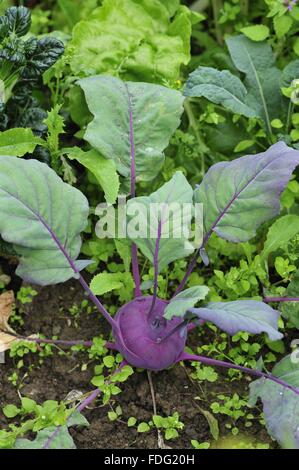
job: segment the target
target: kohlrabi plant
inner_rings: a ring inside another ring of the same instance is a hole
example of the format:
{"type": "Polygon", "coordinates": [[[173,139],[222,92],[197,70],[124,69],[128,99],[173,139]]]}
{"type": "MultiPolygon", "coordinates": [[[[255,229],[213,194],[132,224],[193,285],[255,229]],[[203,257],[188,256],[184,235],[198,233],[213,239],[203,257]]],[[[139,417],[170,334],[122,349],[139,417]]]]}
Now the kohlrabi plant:
{"type": "MultiPolygon", "coordinates": [[[[299,365],[294,355],[287,356],[275,366],[271,373],[266,371],[261,362],[258,370],[185,352],[189,331],[197,327],[203,328],[205,322],[211,322],[232,336],[241,331],[257,334],[266,333],[272,341],[279,340],[284,336],[278,329],[279,312],[269,306],[269,302],[298,301],[298,298],[265,298],[261,301],[251,300],[203,303],[209,289],[204,285],[185,288],[192,270],[199,268],[200,257],[204,265],[209,263],[208,251],[210,235],[216,234],[223,239],[238,243],[246,242],[255,236],[260,225],[280,212],[280,195],[290,179],[293,171],[299,163],[299,152],[289,147],[282,141],[271,146],[268,151],[213,165],[194,189],[182,173],[177,171],[170,180],[152,194],[136,197],[136,183],[150,181],[156,177],[163,165],[165,149],[171,136],[179,124],[185,97],[179,92],[159,85],[122,81],[118,78],[101,75],[84,79],[79,82],[93,117],[85,132],[85,139],[92,148],[85,152],[79,149],[68,152],[98,177],[99,183],[106,179],[101,170],[106,171],[110,179],[103,183],[107,199],[114,200],[119,188],[113,186],[120,174],[122,192],[128,196],[125,221],[115,235],[110,224],[110,235],[118,238],[123,227],[131,245],[132,271],[135,285],[134,298],[124,305],[120,305],[114,318],[96,295],[105,291],[98,274],[89,285],[81,273],[90,261],[80,259],[81,235],[87,224],[89,212],[88,200],[80,191],[63,182],[48,166],[35,160],[25,160],[10,156],[0,156],[0,233],[4,241],[11,244],[19,257],[17,274],[27,282],[44,286],[61,283],[75,277],[110,325],[114,340],[106,343],[106,347],[121,353],[123,361],[119,369],[129,374],[128,365],[153,371],[167,369],[182,361],[198,361],[205,365],[236,369],[259,378],[251,386],[251,403],[262,398],[267,426],[270,433],[284,447],[299,448],[299,365]],[[182,280],[171,297],[166,300],[158,297],[158,276],[163,269],[170,269],[173,261],[191,255],[190,263],[182,280]],[[142,253],[154,267],[153,292],[150,296],[142,294],[139,268],[142,253]],[[194,240],[189,236],[195,220],[195,225],[194,240]]],[[[52,448],[61,428],[57,428],[54,433],[46,433],[41,447],[52,448]]],[[[80,412],[99,395],[101,387],[90,394],[78,408],[80,412]]],[[[110,203],[107,207],[108,223],[115,209],[110,203]]],[[[119,207],[115,223],[119,225],[123,208],[119,207]]]]}
{"type": "Polygon", "coordinates": [[[41,84],[42,74],[54,64],[64,51],[64,46],[62,42],[54,37],[45,37],[37,38],[29,34],[31,23],[31,14],[29,9],[22,6],[8,8],[4,15],[0,16],[0,131],[15,127],[29,127],[39,134],[45,131],[46,127],[43,121],[47,115],[40,105],[38,100],[33,94],[33,90],[41,84]]]}

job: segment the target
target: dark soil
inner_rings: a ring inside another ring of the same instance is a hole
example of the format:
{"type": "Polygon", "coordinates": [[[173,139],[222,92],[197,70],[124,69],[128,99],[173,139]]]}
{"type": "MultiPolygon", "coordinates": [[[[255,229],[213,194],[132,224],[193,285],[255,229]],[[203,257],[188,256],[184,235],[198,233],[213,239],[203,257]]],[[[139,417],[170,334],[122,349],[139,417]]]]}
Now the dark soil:
{"type": "MultiPolygon", "coordinates": [[[[220,393],[231,395],[236,392],[240,394],[246,393],[248,380],[229,382],[223,378],[212,384],[208,383],[201,386],[190,379],[190,368],[178,365],[170,370],[153,374],[158,414],[165,416],[177,411],[185,426],[178,439],[166,443],[173,448],[191,448],[190,440],[195,439],[200,442],[212,440],[208,422],[198,407],[209,411],[209,404],[215,400],[215,394],[220,393]]],[[[121,385],[123,392],[114,398],[111,404],[121,405],[123,413],[121,420],[110,422],[107,415],[109,405],[103,406],[100,399],[84,413],[90,423],[90,427],[71,431],[78,448],[157,448],[157,433],[153,431],[143,434],[137,433],[136,429],[127,427],[127,419],[133,415],[139,421],[150,421],[152,414],[152,402],[146,372],[137,372],[121,385]]],[[[55,335],[62,339],[90,339],[100,333],[109,339],[109,329],[99,314],[82,312],[75,320],[67,310],[75,304],[80,304],[85,295],[75,281],[58,286],[39,289],[39,295],[26,307],[25,322],[23,329],[18,328],[18,333],[28,335],[40,332],[50,338],[55,335]]],[[[57,349],[52,357],[46,358],[43,365],[39,367],[37,355],[32,354],[25,362],[26,366],[19,373],[19,377],[23,378],[20,393],[40,403],[48,399],[61,401],[72,391],[79,391],[85,393],[93,389],[90,380],[93,375],[94,362],[90,363],[86,354],[59,355],[57,349]],[[82,372],[81,365],[89,362],[87,369],[82,372]]],[[[18,389],[11,384],[8,379],[15,369],[16,360],[11,359],[6,353],[6,364],[0,366],[0,406],[10,403],[19,404],[18,389]]],[[[260,442],[270,442],[264,427],[258,424],[247,430],[239,419],[238,426],[241,432],[260,442]]],[[[220,427],[220,436],[230,435],[230,431],[225,428],[225,424],[231,420],[217,414],[220,427]]],[[[195,346],[198,342],[198,334],[191,332],[189,343],[195,346]]],[[[10,423],[0,412],[0,428],[4,428],[10,423]]]]}

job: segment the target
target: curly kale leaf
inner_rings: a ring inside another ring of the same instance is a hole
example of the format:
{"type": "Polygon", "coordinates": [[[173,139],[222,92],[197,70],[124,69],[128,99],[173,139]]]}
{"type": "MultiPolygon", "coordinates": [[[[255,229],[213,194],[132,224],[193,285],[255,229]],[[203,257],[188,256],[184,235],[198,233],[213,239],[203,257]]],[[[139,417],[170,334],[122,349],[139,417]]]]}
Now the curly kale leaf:
{"type": "Polygon", "coordinates": [[[24,7],[12,7],[7,10],[4,15],[0,17],[0,87],[3,86],[0,90],[0,130],[17,127],[30,127],[36,135],[42,135],[46,132],[47,128],[43,122],[46,117],[46,112],[40,107],[40,103],[33,95],[34,89],[41,85],[42,74],[53,65],[64,52],[64,46],[61,41],[53,37],[44,37],[40,39],[33,36],[28,39],[23,39],[31,27],[31,19],[30,10],[24,7]]]}
{"type": "Polygon", "coordinates": [[[27,45],[28,63],[22,74],[22,77],[27,78],[34,78],[41,75],[53,65],[64,52],[64,47],[63,43],[59,40],[55,38],[51,37],[46,37],[41,39],[33,41],[33,40],[27,45]]]}
{"type": "Polygon", "coordinates": [[[31,26],[31,15],[29,9],[22,6],[18,7],[12,7],[8,9],[5,13],[5,17],[7,18],[8,27],[8,31],[14,34],[19,37],[21,37],[27,34],[31,26]]]}

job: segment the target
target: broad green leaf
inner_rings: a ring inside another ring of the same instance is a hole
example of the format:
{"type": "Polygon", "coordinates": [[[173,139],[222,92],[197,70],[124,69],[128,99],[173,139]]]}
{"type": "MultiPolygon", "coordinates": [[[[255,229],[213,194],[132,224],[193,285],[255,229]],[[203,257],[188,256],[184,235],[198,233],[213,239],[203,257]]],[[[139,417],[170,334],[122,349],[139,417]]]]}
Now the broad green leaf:
{"type": "Polygon", "coordinates": [[[92,291],[95,295],[102,295],[108,292],[119,289],[123,287],[123,283],[121,281],[122,273],[100,273],[93,278],[91,282],[90,287],[92,291]]]}
{"type": "MultiPolygon", "coordinates": [[[[299,301],[295,302],[281,302],[280,306],[283,316],[293,323],[295,327],[299,329],[299,301]]],[[[299,270],[297,270],[292,277],[291,281],[288,286],[285,293],[285,297],[294,297],[299,298],[299,270]]]]}
{"type": "Polygon", "coordinates": [[[265,42],[258,43],[250,40],[243,35],[231,37],[226,40],[232,60],[237,69],[246,75],[245,83],[248,93],[246,100],[246,104],[251,108],[253,108],[256,112],[265,122],[269,133],[271,133],[271,127],[270,123],[272,119],[279,117],[281,108],[281,97],[279,84],[281,73],[275,66],[275,58],[270,46],[265,42]]]}
{"type": "Polygon", "coordinates": [[[157,238],[159,242],[158,271],[163,270],[168,264],[177,259],[187,256],[192,253],[194,249],[192,244],[188,240],[190,225],[190,220],[188,220],[188,214],[182,212],[183,204],[192,204],[192,189],[185,177],[181,172],[176,172],[172,179],[148,197],[139,197],[129,200],[127,204],[127,212],[129,216],[129,220],[127,225],[128,237],[135,242],[145,256],[154,264],[154,261],[157,238]],[[161,228],[161,238],[158,237],[159,225],[161,228]]]}
{"type": "Polygon", "coordinates": [[[286,15],[280,16],[276,15],[273,20],[274,28],[277,38],[279,39],[286,35],[292,26],[293,25],[293,21],[291,17],[286,15]]]}
{"type": "Polygon", "coordinates": [[[298,353],[295,352],[293,355],[289,355],[283,358],[280,362],[276,364],[272,371],[274,375],[280,378],[289,384],[295,387],[299,387],[299,363],[295,361],[298,359],[298,353]]]}
{"type": "MultiPolygon", "coordinates": [[[[250,403],[253,407],[259,398],[262,400],[266,426],[270,434],[283,448],[292,449],[299,449],[299,395],[283,386],[270,380],[260,379],[253,382],[250,386],[250,403]]],[[[299,362],[294,360],[291,355],[282,359],[272,370],[272,374],[287,383],[297,388],[299,393],[299,362]]]]}
{"type": "Polygon", "coordinates": [[[80,21],[73,30],[73,38],[70,44],[72,55],[70,64],[73,73],[77,76],[89,76],[104,73],[120,76],[127,80],[131,80],[162,83],[166,80],[173,82],[179,79],[181,65],[189,63],[190,55],[190,43],[191,29],[194,16],[187,7],[179,6],[177,2],[154,0],[141,0],[137,2],[133,0],[104,0],[102,6],[94,10],[87,21],[80,21]]]}
{"type": "Polygon", "coordinates": [[[184,95],[191,97],[204,97],[216,104],[220,104],[231,111],[238,114],[244,115],[247,117],[253,117],[257,115],[255,110],[247,106],[245,102],[247,91],[240,79],[226,70],[222,71],[213,68],[200,66],[195,71],[190,74],[184,90],[184,95]]]}
{"type": "Polygon", "coordinates": [[[171,136],[180,123],[180,117],[183,111],[183,95],[179,92],[159,85],[143,83],[124,82],[117,78],[103,75],[80,80],[79,84],[84,91],[88,106],[95,119],[88,125],[84,139],[105,158],[114,160],[119,173],[128,178],[131,173],[131,156],[135,153],[135,164],[137,180],[151,180],[158,174],[162,167],[164,160],[163,150],[167,147],[171,136]]]}
{"type": "Polygon", "coordinates": [[[286,186],[294,169],[299,163],[299,152],[286,146],[283,142],[278,142],[269,148],[266,152],[249,156],[245,156],[230,162],[223,162],[213,165],[205,175],[202,182],[194,192],[195,202],[203,203],[204,245],[214,231],[220,237],[233,242],[245,242],[254,236],[258,227],[265,221],[270,219],[279,213],[280,207],[279,197],[282,191],[286,186]]]}
{"type": "Polygon", "coordinates": [[[291,214],[282,217],[275,221],[268,231],[267,237],[261,256],[263,260],[267,260],[269,254],[275,251],[290,240],[297,234],[299,233],[299,216],[291,214]]]}
{"type": "Polygon", "coordinates": [[[45,145],[45,141],[39,137],[35,136],[30,128],[14,128],[0,133],[0,155],[9,155],[17,157],[21,157],[28,153],[32,153],[35,149],[37,145],[45,145]]]}
{"type": "Polygon", "coordinates": [[[167,306],[164,312],[164,316],[167,320],[171,320],[174,317],[183,317],[187,311],[189,309],[195,306],[195,305],[199,300],[203,300],[206,296],[208,294],[209,288],[205,286],[196,286],[187,289],[181,292],[173,298],[167,306]]]}
{"type": "Polygon", "coordinates": [[[82,139],[84,135],[85,129],[90,121],[91,122],[93,117],[88,108],[83,91],[78,85],[73,85],[70,89],[68,94],[69,110],[72,120],[81,128],[75,135],[81,139],[82,139]]]}
{"type": "Polygon", "coordinates": [[[16,272],[22,278],[26,281],[42,285],[56,284],[78,276],[79,271],[89,263],[85,261],[75,261],[80,253],[81,243],[80,233],[86,228],[89,210],[88,202],[81,192],[65,183],[47,165],[34,160],[24,160],[14,157],[0,156],[0,235],[7,242],[12,243],[15,250],[20,256],[20,262],[16,272]]]}
{"type": "Polygon", "coordinates": [[[95,149],[85,152],[77,147],[65,149],[64,150],[70,160],[76,160],[91,172],[95,177],[105,194],[105,198],[107,202],[112,204],[115,203],[118,193],[120,184],[119,181],[119,177],[117,173],[115,164],[113,160],[109,160],[105,158],[95,149]]]}
{"type": "Polygon", "coordinates": [[[253,26],[249,26],[241,28],[241,31],[245,36],[254,41],[263,41],[269,36],[270,32],[269,28],[267,26],[263,25],[251,25],[253,26]]]}
{"type": "Polygon", "coordinates": [[[50,427],[38,432],[36,437],[32,442],[28,439],[17,439],[15,445],[14,449],[76,449],[75,444],[70,434],[67,426],[61,426],[60,428],[50,427]]]}
{"type": "Polygon", "coordinates": [[[212,322],[224,331],[232,335],[241,331],[245,331],[250,333],[259,334],[263,332],[267,333],[270,339],[274,341],[282,338],[284,336],[278,330],[278,323],[279,313],[266,304],[262,302],[251,300],[239,300],[241,301],[219,302],[210,302],[206,307],[200,308],[192,308],[188,310],[200,319],[212,322]]]}

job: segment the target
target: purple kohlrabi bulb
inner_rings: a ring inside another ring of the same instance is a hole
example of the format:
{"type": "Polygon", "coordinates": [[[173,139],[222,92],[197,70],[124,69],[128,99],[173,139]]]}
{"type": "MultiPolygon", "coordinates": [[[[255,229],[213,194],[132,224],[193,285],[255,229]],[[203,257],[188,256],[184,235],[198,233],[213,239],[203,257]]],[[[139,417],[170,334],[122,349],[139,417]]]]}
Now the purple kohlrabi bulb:
{"type": "Polygon", "coordinates": [[[164,337],[180,323],[182,322],[182,318],[175,318],[169,321],[165,320],[163,315],[167,302],[160,299],[156,299],[155,307],[150,317],[156,320],[149,322],[148,315],[152,302],[152,296],[147,297],[140,297],[124,305],[117,313],[115,318],[116,326],[113,330],[113,333],[117,348],[130,365],[137,367],[144,368],[150,370],[162,370],[171,366],[178,360],[185,346],[187,333],[186,328],[183,330],[179,329],[165,340],[161,342],[161,338],[164,337]]]}

